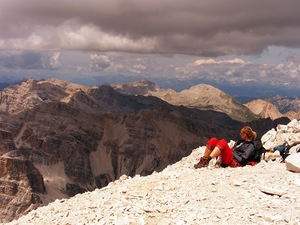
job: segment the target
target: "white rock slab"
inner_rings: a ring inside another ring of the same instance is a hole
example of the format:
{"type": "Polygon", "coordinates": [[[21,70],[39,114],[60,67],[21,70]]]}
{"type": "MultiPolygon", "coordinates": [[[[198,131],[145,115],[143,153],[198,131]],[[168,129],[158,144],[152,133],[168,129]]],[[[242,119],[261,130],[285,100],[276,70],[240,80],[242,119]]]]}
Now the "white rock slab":
{"type": "Polygon", "coordinates": [[[288,156],[285,160],[285,162],[287,170],[294,172],[300,173],[300,153],[294,153],[296,154],[292,154],[288,156]]]}

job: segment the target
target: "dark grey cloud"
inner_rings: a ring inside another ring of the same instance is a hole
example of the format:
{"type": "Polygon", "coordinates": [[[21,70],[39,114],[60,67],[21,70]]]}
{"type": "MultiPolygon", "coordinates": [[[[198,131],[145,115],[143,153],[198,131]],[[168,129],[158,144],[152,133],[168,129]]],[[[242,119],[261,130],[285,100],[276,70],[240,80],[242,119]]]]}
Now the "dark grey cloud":
{"type": "Polygon", "coordinates": [[[58,49],[81,50],[134,52],[141,53],[158,53],[171,54],[176,53],[206,56],[216,56],[232,54],[259,54],[269,46],[282,46],[300,48],[300,1],[294,0],[255,0],[251,1],[229,0],[162,0],[158,1],[148,0],[123,0],[115,1],[93,0],[84,0],[80,1],[62,0],[43,1],[37,0],[1,0],[0,5],[0,48],[5,49],[58,49]]]}
{"type": "Polygon", "coordinates": [[[30,69],[34,70],[45,69],[58,69],[60,65],[59,59],[60,55],[60,53],[56,52],[53,53],[45,52],[19,51],[15,52],[7,53],[9,52],[4,52],[0,54],[0,65],[5,68],[12,69],[30,69]]]}

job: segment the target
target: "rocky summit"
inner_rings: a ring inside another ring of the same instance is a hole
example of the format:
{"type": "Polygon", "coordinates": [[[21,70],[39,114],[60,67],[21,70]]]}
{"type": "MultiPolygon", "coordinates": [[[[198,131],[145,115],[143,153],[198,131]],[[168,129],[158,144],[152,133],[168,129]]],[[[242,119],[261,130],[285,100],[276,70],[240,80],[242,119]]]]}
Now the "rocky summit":
{"type": "MultiPolygon", "coordinates": [[[[132,177],[124,175],[114,182],[109,183],[106,187],[82,194],[77,195],[69,199],[63,199],[57,200],[44,207],[40,207],[15,221],[8,223],[12,225],[30,224],[35,225],[62,224],[60,225],[75,224],[146,225],[151,224],[161,225],[232,224],[260,224],[269,225],[273,224],[300,225],[300,174],[288,170],[286,164],[275,154],[266,161],[262,161],[254,166],[249,166],[233,168],[221,168],[213,166],[206,168],[194,169],[193,164],[197,162],[206,147],[200,147],[193,150],[190,155],[169,166],[159,173],[155,172],[148,176],[137,176],[132,177]]],[[[281,125],[262,136],[266,146],[278,145],[274,140],[281,142],[288,138],[289,143],[294,143],[300,133],[300,122],[294,121],[286,125],[281,125]]],[[[300,153],[293,153],[288,157],[292,157],[300,153]]],[[[300,148],[298,143],[294,148],[300,148]]]]}

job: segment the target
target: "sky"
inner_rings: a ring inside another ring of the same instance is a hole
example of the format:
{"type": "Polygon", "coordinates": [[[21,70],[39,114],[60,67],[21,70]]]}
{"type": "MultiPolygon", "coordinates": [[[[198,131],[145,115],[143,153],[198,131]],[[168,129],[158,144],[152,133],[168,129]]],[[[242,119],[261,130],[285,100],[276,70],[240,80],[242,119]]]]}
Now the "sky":
{"type": "Polygon", "coordinates": [[[209,83],[225,83],[233,85],[258,84],[271,88],[280,86],[289,89],[296,89],[300,84],[300,0],[254,0],[250,1],[232,0],[135,0],[53,0],[49,1],[33,0],[0,0],[0,83],[30,77],[37,79],[54,77],[90,85],[104,80],[111,81],[118,77],[124,80],[128,78],[185,82],[191,84],[201,81],[209,83]]]}

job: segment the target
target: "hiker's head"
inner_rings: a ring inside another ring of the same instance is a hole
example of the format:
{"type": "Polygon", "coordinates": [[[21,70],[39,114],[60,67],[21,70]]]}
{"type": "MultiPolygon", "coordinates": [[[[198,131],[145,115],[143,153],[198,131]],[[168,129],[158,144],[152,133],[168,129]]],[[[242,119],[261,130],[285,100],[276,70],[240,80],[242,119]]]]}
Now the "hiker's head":
{"type": "Polygon", "coordinates": [[[248,141],[252,141],[256,139],[257,133],[253,131],[251,127],[247,126],[246,126],[242,128],[240,134],[243,139],[248,141]]]}

